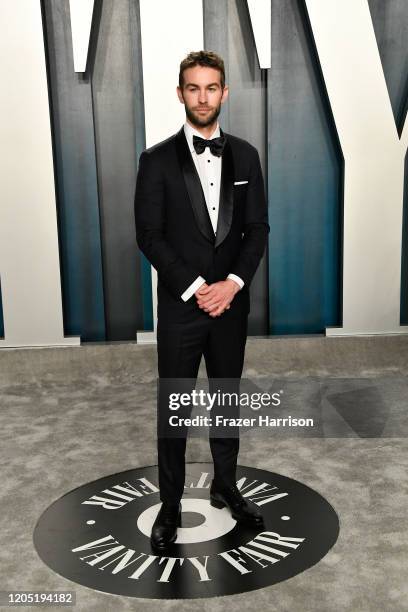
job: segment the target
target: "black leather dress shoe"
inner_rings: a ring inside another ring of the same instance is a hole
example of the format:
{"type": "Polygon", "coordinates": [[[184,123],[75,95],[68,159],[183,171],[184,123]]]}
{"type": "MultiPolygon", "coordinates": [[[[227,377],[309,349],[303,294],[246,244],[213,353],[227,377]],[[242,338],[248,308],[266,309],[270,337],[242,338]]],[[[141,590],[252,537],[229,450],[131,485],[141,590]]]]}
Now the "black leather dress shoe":
{"type": "Polygon", "coordinates": [[[228,507],[233,518],[240,522],[244,522],[256,525],[263,525],[263,517],[254,503],[244,498],[235,485],[227,488],[217,488],[213,481],[210,490],[210,504],[217,508],[228,507]]]}
{"type": "Polygon", "coordinates": [[[170,504],[163,502],[159,512],[152,527],[151,536],[151,544],[154,549],[159,552],[165,551],[169,545],[173,543],[176,539],[177,533],[177,527],[181,526],[181,504],[170,504]]]}

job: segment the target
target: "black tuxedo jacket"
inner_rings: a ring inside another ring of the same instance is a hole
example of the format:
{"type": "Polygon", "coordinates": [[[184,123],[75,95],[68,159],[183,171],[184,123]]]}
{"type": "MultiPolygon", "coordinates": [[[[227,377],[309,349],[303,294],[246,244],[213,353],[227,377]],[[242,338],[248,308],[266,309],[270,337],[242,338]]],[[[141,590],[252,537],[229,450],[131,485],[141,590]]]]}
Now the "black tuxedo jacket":
{"type": "Polygon", "coordinates": [[[156,270],[158,275],[158,320],[179,323],[187,322],[199,314],[210,316],[198,307],[194,296],[185,302],[181,299],[181,295],[200,274],[209,283],[224,280],[230,272],[238,275],[246,284],[235,296],[228,311],[220,316],[231,315],[239,309],[249,312],[249,286],[264,252],[269,230],[267,206],[264,185],[258,151],[245,140],[219,130],[221,134],[227,138],[222,158],[222,164],[218,224],[216,234],[213,230],[200,180],[182,127],[176,134],[144,151],[140,156],[135,195],[135,210],[136,234],[138,246],[156,270]],[[249,181],[242,184],[233,184],[242,181],[249,181]]]}

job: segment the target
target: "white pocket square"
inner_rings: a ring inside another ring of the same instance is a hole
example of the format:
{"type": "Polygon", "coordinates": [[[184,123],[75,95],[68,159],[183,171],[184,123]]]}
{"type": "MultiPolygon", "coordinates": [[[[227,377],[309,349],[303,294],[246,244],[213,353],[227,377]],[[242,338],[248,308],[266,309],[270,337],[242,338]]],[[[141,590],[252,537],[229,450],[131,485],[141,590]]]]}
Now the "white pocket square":
{"type": "Polygon", "coordinates": [[[238,185],[247,184],[248,182],[248,180],[243,180],[245,181],[236,181],[235,180],[234,185],[238,185]]]}

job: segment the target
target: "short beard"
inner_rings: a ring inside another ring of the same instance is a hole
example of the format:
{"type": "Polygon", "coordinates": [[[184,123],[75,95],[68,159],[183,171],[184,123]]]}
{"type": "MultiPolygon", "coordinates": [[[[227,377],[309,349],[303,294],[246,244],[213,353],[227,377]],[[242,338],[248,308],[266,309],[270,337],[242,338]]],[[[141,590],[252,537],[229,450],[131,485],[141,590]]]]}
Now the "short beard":
{"type": "Polygon", "coordinates": [[[206,127],[210,125],[215,122],[219,115],[221,110],[221,102],[218,107],[217,106],[211,114],[206,118],[201,118],[198,116],[185,104],[185,109],[186,115],[190,122],[194,125],[198,127],[206,127]]]}

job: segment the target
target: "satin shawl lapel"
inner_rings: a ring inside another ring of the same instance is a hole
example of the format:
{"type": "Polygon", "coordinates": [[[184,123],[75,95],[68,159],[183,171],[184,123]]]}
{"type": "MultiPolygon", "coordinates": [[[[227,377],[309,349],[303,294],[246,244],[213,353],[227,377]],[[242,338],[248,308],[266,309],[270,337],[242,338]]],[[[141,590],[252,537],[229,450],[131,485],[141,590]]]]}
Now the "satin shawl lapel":
{"type": "Polygon", "coordinates": [[[220,129],[220,135],[226,137],[226,141],[222,157],[221,183],[220,188],[219,210],[215,246],[218,247],[226,237],[231,227],[233,212],[233,200],[234,166],[231,145],[227,135],[220,129]]]}
{"type": "Polygon", "coordinates": [[[183,126],[176,135],[176,147],[179,160],[189,197],[197,224],[201,232],[211,243],[215,243],[215,236],[209,215],[200,179],[188,146],[183,126]]]}

